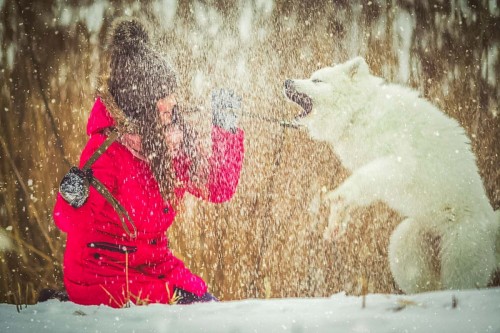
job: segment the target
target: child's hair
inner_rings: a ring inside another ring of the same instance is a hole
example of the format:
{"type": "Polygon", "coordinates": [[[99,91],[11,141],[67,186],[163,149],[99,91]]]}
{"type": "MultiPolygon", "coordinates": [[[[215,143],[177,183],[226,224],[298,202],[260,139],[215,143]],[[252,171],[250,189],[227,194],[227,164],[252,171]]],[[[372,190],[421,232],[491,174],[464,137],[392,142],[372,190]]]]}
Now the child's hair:
{"type": "Polygon", "coordinates": [[[110,72],[108,82],[109,91],[120,108],[128,118],[135,119],[142,117],[144,113],[155,111],[156,102],[174,92],[177,87],[176,75],[164,56],[152,47],[146,25],[137,19],[121,18],[113,23],[109,42],[110,64],[110,72]]]}
{"type": "MultiPolygon", "coordinates": [[[[156,111],[151,118],[147,117],[144,119],[146,126],[139,125],[140,133],[143,138],[143,149],[150,164],[153,173],[160,186],[163,196],[173,204],[177,203],[177,199],[174,195],[173,191],[175,187],[179,185],[179,180],[174,170],[170,151],[166,143],[164,136],[164,129],[160,124],[159,119],[159,115],[156,111]]],[[[183,120],[182,111],[178,111],[178,121],[177,125],[183,131],[183,140],[181,143],[181,148],[183,155],[189,164],[188,175],[191,183],[197,188],[201,190],[205,190],[208,173],[208,164],[207,156],[202,151],[198,133],[183,120]]]]}
{"type": "MultiPolygon", "coordinates": [[[[105,87],[100,87],[98,93],[112,115],[119,131],[134,132],[142,136],[143,152],[149,162],[153,173],[159,185],[163,196],[172,203],[177,202],[173,190],[180,184],[172,163],[172,155],[165,141],[164,130],[160,122],[157,107],[157,101],[175,92],[177,86],[177,82],[175,73],[163,55],[152,47],[146,24],[134,18],[121,18],[114,21],[109,40],[109,66],[102,78],[105,87]]],[[[195,186],[201,189],[205,188],[208,171],[206,156],[200,153],[198,137],[196,131],[188,126],[182,116],[182,110],[177,110],[178,126],[182,129],[184,136],[181,149],[186,157],[190,162],[189,175],[195,186]]]]}

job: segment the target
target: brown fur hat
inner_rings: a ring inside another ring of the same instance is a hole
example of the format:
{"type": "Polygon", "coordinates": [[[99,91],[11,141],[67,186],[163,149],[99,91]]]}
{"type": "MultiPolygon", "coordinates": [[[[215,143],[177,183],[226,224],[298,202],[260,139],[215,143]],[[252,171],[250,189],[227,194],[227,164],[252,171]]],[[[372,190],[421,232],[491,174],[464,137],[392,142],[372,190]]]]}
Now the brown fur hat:
{"type": "Polygon", "coordinates": [[[177,88],[176,75],[162,54],[154,49],[151,44],[148,32],[144,23],[134,18],[120,18],[113,23],[109,43],[110,63],[108,84],[108,89],[116,104],[131,121],[143,118],[146,112],[154,112],[158,100],[174,92],[177,88]]]}

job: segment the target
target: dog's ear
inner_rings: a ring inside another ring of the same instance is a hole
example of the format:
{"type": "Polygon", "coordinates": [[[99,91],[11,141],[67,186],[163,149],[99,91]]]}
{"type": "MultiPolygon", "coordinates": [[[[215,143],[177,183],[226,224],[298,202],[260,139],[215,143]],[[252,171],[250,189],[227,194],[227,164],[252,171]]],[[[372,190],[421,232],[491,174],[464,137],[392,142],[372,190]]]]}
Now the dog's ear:
{"type": "Polygon", "coordinates": [[[348,76],[352,79],[354,79],[357,75],[362,73],[364,74],[369,72],[367,63],[366,62],[363,57],[356,57],[349,62],[349,65],[347,71],[348,76]]]}

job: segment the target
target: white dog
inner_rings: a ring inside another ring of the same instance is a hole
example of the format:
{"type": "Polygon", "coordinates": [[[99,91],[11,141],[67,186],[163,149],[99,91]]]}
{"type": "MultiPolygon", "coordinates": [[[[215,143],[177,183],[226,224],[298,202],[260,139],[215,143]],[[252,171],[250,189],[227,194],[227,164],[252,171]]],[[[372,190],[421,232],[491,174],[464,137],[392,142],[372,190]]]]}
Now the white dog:
{"type": "Polygon", "coordinates": [[[347,227],[349,218],[339,219],[340,212],[382,200],[405,218],[391,235],[389,249],[390,267],[395,281],[404,292],[410,293],[441,289],[459,289],[485,287],[494,271],[500,266],[500,256],[497,249],[500,230],[500,214],[494,212],[487,198],[467,136],[457,121],[450,118],[412,90],[398,85],[384,83],[382,79],[371,75],[365,60],[359,57],[343,64],[318,70],[305,80],[286,80],[285,85],[285,96],[305,109],[297,122],[307,128],[312,139],[328,142],[352,175],[335,190],[327,194],[331,209],[327,233],[341,235],[347,227]]]}

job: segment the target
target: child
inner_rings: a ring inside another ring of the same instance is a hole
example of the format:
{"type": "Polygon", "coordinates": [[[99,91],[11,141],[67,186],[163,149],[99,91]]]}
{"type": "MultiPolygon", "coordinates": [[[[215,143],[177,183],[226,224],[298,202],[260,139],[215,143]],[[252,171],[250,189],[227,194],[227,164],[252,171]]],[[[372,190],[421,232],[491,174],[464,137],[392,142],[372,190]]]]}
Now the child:
{"type": "Polygon", "coordinates": [[[88,120],[87,133],[90,137],[80,159],[80,167],[87,175],[91,174],[88,198],[77,204],[68,200],[68,184],[63,180],[54,210],[54,219],[57,226],[68,235],[64,259],[64,282],[70,300],[78,304],[91,305],[105,304],[114,307],[121,307],[130,301],[137,304],[152,303],[177,303],[181,304],[218,300],[207,291],[206,283],[200,277],[195,275],[169,250],[166,232],[175,218],[177,204],[186,191],[202,199],[217,203],[229,200],[236,190],[243,159],[243,131],[237,127],[237,117],[228,109],[239,107],[240,99],[224,90],[212,95],[213,120],[211,156],[205,156],[196,144],[196,133],[188,128],[182,118],[182,111],[177,107],[175,75],[160,53],[152,49],[145,26],[135,18],[115,21],[111,34],[109,78],[99,93],[88,120]],[[101,153],[91,157],[104,142],[109,143],[116,132],[119,138],[101,153]],[[84,163],[95,158],[89,169],[84,163]]]}

